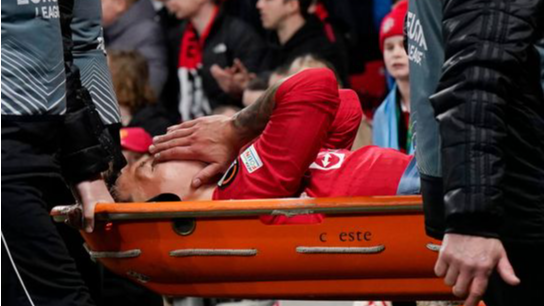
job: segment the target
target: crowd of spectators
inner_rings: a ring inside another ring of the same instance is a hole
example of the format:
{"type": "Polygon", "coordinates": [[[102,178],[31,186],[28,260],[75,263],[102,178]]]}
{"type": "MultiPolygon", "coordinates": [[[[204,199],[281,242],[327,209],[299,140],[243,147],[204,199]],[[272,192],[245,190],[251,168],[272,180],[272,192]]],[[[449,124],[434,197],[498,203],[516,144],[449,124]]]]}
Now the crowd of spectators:
{"type": "MultiPolygon", "coordinates": [[[[165,126],[212,114],[232,114],[255,101],[266,88],[284,77],[294,73],[301,66],[312,66],[311,61],[323,62],[335,71],[340,84],[357,92],[365,117],[357,143],[358,147],[372,143],[370,127],[374,113],[387,94],[386,74],[381,52],[379,38],[381,22],[396,1],[235,0],[102,0],[104,35],[111,70],[123,118],[123,125],[129,127],[141,127],[153,136],[164,133],[165,126]],[[147,69],[142,68],[142,62],[147,62],[147,69]]],[[[396,20],[395,35],[402,26],[401,20],[396,20]]],[[[406,148],[404,143],[397,147],[406,148]]]]}

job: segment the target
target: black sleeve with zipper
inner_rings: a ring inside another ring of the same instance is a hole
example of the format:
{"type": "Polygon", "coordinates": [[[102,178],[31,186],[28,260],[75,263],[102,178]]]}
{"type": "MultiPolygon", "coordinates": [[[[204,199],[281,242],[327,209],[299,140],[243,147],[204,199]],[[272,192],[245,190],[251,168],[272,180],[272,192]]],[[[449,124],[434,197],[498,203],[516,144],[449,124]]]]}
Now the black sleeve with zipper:
{"type": "Polygon", "coordinates": [[[431,100],[440,129],[446,223],[446,232],[497,238],[502,238],[504,234],[517,239],[528,238],[544,239],[544,234],[538,227],[544,217],[543,189],[544,165],[544,101],[539,82],[540,68],[539,57],[534,45],[542,34],[543,1],[520,0],[514,1],[464,0],[449,0],[444,2],[443,15],[443,31],[445,50],[445,60],[440,81],[436,93],[431,100]]]}

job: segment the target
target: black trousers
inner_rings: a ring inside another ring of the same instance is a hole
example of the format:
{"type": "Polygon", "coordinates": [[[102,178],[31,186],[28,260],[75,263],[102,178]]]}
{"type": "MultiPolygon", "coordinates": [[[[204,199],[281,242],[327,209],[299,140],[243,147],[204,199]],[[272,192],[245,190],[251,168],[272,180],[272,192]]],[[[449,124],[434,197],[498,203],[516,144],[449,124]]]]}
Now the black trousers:
{"type": "Polygon", "coordinates": [[[507,254],[516,274],[522,283],[516,286],[511,286],[505,283],[497,272],[493,273],[490,278],[488,289],[484,297],[484,300],[487,306],[526,305],[541,305],[544,301],[544,244],[523,245],[510,243],[504,243],[507,254]]]}
{"type": "Polygon", "coordinates": [[[2,202],[1,207],[2,215],[2,304],[11,306],[26,305],[54,306],[73,305],[94,305],[87,288],[82,280],[74,262],[70,256],[64,243],[52,222],[44,194],[55,191],[48,190],[52,178],[43,177],[21,178],[15,176],[2,174],[2,181],[1,193],[2,202]]]}

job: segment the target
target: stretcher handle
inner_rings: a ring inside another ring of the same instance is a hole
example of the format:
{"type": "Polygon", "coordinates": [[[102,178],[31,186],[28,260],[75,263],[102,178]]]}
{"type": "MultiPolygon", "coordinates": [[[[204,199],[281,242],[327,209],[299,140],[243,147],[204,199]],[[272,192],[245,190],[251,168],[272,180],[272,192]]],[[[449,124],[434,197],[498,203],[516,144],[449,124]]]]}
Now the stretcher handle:
{"type": "Polygon", "coordinates": [[[300,246],[296,248],[296,253],[307,254],[376,254],[380,253],[385,250],[385,245],[377,245],[379,246],[365,247],[314,247],[300,246]]]}
{"type": "Polygon", "coordinates": [[[168,252],[171,257],[185,257],[206,256],[219,256],[242,257],[249,257],[256,256],[259,250],[256,249],[179,249],[168,252]]]}
{"type": "MultiPolygon", "coordinates": [[[[335,214],[417,214],[423,211],[420,196],[374,196],[372,197],[349,197],[327,198],[298,198],[250,200],[204,201],[182,202],[130,203],[98,203],[95,209],[95,218],[102,221],[123,220],[160,219],[201,217],[208,218],[235,217],[271,215],[281,215],[292,216],[316,213],[335,214]]],[[[66,220],[70,209],[66,207],[55,207],[50,213],[58,223],[66,220]]]]}
{"type": "Polygon", "coordinates": [[[91,250],[87,244],[83,244],[84,247],[87,252],[92,260],[94,261],[97,259],[101,259],[105,258],[112,259],[110,258],[116,259],[135,258],[140,256],[142,252],[140,249],[135,249],[123,251],[95,251],[91,250]]]}

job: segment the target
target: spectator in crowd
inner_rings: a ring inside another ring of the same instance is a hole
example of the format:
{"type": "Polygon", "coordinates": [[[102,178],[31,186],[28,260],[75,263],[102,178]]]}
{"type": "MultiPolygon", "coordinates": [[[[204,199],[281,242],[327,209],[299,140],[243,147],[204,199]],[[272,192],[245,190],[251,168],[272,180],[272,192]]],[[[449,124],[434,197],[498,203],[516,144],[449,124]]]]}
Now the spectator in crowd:
{"type": "Polygon", "coordinates": [[[259,35],[264,36],[266,31],[262,26],[258,10],[256,6],[257,0],[237,0],[233,1],[224,1],[225,8],[230,15],[239,18],[247,23],[259,33],[259,35]]]}
{"type": "Polygon", "coordinates": [[[383,147],[397,149],[412,155],[414,150],[412,142],[412,136],[410,124],[410,99],[409,76],[408,58],[404,46],[403,27],[408,5],[407,1],[401,1],[395,5],[391,13],[384,18],[381,26],[380,35],[380,48],[383,52],[383,56],[386,68],[389,74],[394,78],[395,82],[389,94],[376,111],[373,118],[373,144],[383,147]]]}
{"type": "MultiPolygon", "coordinates": [[[[347,56],[335,39],[328,36],[323,24],[315,15],[310,13],[310,8],[316,0],[261,0],[256,3],[261,16],[261,22],[264,28],[271,31],[269,37],[267,54],[260,69],[268,74],[279,67],[288,67],[299,56],[311,54],[330,62],[338,73],[343,84],[347,84],[347,56]]],[[[244,67],[234,67],[234,69],[216,69],[213,74],[220,85],[224,90],[234,93],[243,92],[251,78],[244,67]]]]}
{"type": "Polygon", "coordinates": [[[411,79],[421,82],[411,82],[412,121],[415,127],[417,161],[421,176],[427,234],[443,240],[435,270],[457,297],[466,298],[465,306],[475,306],[482,297],[488,306],[536,304],[544,301],[543,281],[544,271],[544,179],[544,94],[540,83],[541,63],[535,46],[544,34],[544,1],[527,1],[451,0],[444,2],[429,0],[410,1],[407,19],[408,49],[411,79]]]}
{"type": "Polygon", "coordinates": [[[308,54],[313,54],[332,63],[344,81],[347,66],[346,59],[341,50],[327,36],[324,29],[323,24],[315,15],[309,13],[309,8],[313,4],[314,0],[261,0],[256,3],[261,16],[261,21],[264,28],[273,31],[269,41],[269,45],[270,51],[267,56],[267,64],[269,68],[273,69],[285,64],[289,65],[296,57],[308,54]]]}
{"type": "Polygon", "coordinates": [[[167,8],[165,4],[166,0],[150,0],[155,11],[155,15],[154,19],[161,27],[166,38],[172,27],[178,26],[181,21],[177,19],[175,15],[170,12],[167,8]]]}
{"type": "Polygon", "coordinates": [[[381,61],[381,54],[378,46],[379,28],[382,18],[390,11],[392,2],[391,0],[372,0],[368,1],[352,0],[345,0],[341,1],[333,0],[320,0],[326,10],[328,17],[325,19],[336,27],[335,28],[344,33],[349,60],[348,75],[357,75],[365,71],[365,64],[371,61],[381,61]]]}
{"type": "Polygon", "coordinates": [[[334,0],[322,0],[328,16],[325,20],[333,24],[339,37],[343,37],[349,65],[348,66],[349,86],[357,92],[360,98],[366,117],[371,119],[376,109],[382,102],[387,93],[386,81],[384,71],[383,56],[379,48],[379,29],[383,18],[391,9],[392,0],[344,0],[340,1],[334,0]]]}
{"type": "Polygon", "coordinates": [[[149,79],[148,66],[144,57],[136,51],[119,51],[116,50],[108,52],[109,65],[112,76],[112,80],[119,104],[121,115],[121,121],[124,127],[143,127],[145,131],[153,136],[163,134],[166,132],[167,127],[173,124],[162,105],[157,104],[154,92],[149,84],[149,79]]]}
{"type": "Polygon", "coordinates": [[[155,21],[156,14],[153,6],[149,0],[102,0],[104,35],[105,42],[107,49],[128,51],[133,50],[137,51],[145,57],[148,63],[150,78],[150,83],[156,95],[160,96],[167,80],[168,73],[166,44],[163,31],[160,24],[155,21]]]}
{"type": "Polygon", "coordinates": [[[223,67],[233,66],[236,59],[246,67],[249,73],[257,71],[262,59],[264,45],[261,39],[255,31],[243,22],[226,14],[221,7],[221,0],[171,0],[166,2],[166,7],[180,19],[186,19],[168,35],[169,50],[174,51],[170,58],[179,59],[171,68],[170,77],[175,79],[168,82],[168,88],[162,100],[167,105],[168,109],[178,114],[183,121],[202,116],[211,114],[214,108],[227,105],[241,106],[241,92],[234,94],[225,92],[217,83],[210,71],[212,66],[223,67]]]}

